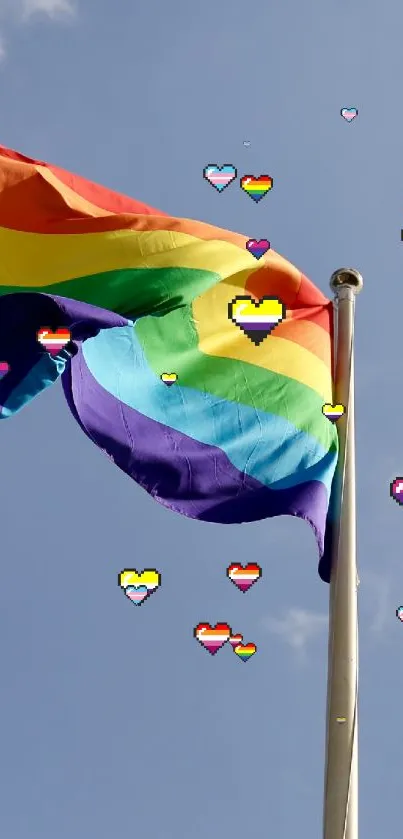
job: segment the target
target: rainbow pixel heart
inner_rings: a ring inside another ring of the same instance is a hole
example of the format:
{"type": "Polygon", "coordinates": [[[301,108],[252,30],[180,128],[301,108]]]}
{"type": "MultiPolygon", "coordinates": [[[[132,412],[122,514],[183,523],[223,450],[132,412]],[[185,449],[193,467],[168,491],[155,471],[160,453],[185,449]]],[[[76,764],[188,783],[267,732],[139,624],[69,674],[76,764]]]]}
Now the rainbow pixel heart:
{"type": "Polygon", "coordinates": [[[141,605],[161,584],[161,574],[155,569],[145,569],[139,574],[136,569],[126,569],[118,575],[118,584],[123,590],[126,596],[136,605],[141,605]]]}
{"type": "Polygon", "coordinates": [[[345,413],[345,409],[343,405],[339,404],[334,405],[330,404],[326,404],[322,406],[322,412],[327,419],[334,423],[338,421],[345,413]]]}
{"type": "Polygon", "coordinates": [[[236,296],[230,304],[229,302],[228,313],[229,319],[242,330],[253,343],[257,346],[286,318],[286,310],[284,305],[278,298],[272,297],[264,297],[256,302],[251,296],[236,296]]]}
{"type": "Polygon", "coordinates": [[[241,189],[247,193],[255,202],[259,202],[273,187],[273,179],[267,175],[261,175],[258,177],[247,175],[241,178],[240,183],[241,189]]]}
{"type": "Polygon", "coordinates": [[[232,631],[229,625],[225,623],[217,623],[214,628],[208,623],[200,623],[195,627],[194,632],[195,637],[199,642],[211,655],[215,655],[219,649],[223,647],[228,641],[232,635],[232,631]]]}
{"type": "Polygon", "coordinates": [[[168,386],[172,386],[173,384],[177,382],[178,377],[176,373],[162,373],[160,377],[162,381],[162,382],[168,386]]]}
{"type": "Polygon", "coordinates": [[[0,362],[0,382],[4,377],[8,373],[10,369],[10,365],[6,362],[0,362]]]}
{"type": "Polygon", "coordinates": [[[251,587],[262,575],[262,571],[260,567],[254,563],[250,563],[244,567],[242,565],[232,564],[227,568],[227,574],[229,578],[236,586],[240,591],[244,592],[248,591],[251,587]]]}
{"type": "Polygon", "coordinates": [[[216,164],[208,164],[203,171],[203,176],[218,192],[222,192],[237,176],[237,170],[232,164],[225,164],[221,167],[216,164]]]}
{"type": "Polygon", "coordinates": [[[69,343],[71,339],[71,335],[70,331],[64,328],[60,328],[53,332],[48,328],[41,328],[37,334],[37,340],[51,355],[55,355],[69,343]]]}
{"type": "Polygon", "coordinates": [[[270,242],[266,239],[257,240],[253,239],[249,239],[246,243],[246,248],[258,261],[270,248],[270,242]]]}
{"type": "Polygon", "coordinates": [[[249,643],[244,645],[240,644],[234,647],[234,653],[243,661],[248,661],[256,653],[257,649],[256,645],[253,643],[249,643]]]}

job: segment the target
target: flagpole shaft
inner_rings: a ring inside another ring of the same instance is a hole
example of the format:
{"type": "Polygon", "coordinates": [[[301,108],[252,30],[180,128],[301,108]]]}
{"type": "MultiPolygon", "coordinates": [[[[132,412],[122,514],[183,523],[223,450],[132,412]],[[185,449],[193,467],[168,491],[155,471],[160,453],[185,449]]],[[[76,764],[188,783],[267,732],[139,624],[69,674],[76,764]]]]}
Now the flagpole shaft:
{"type": "Polygon", "coordinates": [[[338,423],[340,452],[335,487],[338,512],[334,534],[330,596],[325,780],[323,839],[358,839],[358,734],[357,711],[358,671],[357,575],[356,558],[356,515],[354,397],[354,297],[362,288],[362,279],[358,273],[343,269],[333,275],[331,285],[336,294],[338,312],[337,325],[335,387],[334,402],[345,406],[345,413],[338,423]]]}

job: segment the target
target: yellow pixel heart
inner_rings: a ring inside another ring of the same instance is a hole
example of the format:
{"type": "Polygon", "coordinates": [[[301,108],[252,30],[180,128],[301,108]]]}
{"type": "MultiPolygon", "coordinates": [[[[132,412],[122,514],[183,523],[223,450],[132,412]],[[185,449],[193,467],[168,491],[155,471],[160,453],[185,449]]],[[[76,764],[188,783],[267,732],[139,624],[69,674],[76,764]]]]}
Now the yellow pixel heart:
{"type": "Polygon", "coordinates": [[[338,404],[334,405],[330,404],[325,404],[322,408],[322,413],[333,423],[339,420],[343,416],[345,412],[345,408],[342,404],[338,404]]]}
{"type": "Polygon", "coordinates": [[[139,605],[151,595],[161,584],[161,574],[155,569],[145,569],[140,573],[135,569],[124,569],[118,576],[118,584],[124,591],[126,595],[135,605],[139,605]]]}
{"type": "Polygon", "coordinates": [[[148,590],[153,590],[160,586],[161,582],[161,576],[156,569],[145,569],[140,573],[135,569],[126,569],[119,574],[119,584],[122,588],[126,588],[129,584],[135,586],[142,585],[146,586],[148,590]]]}
{"type": "Polygon", "coordinates": [[[228,306],[228,316],[230,320],[242,330],[257,347],[272,332],[275,327],[285,319],[286,315],[286,308],[280,299],[266,296],[258,300],[254,300],[251,296],[236,296],[228,306]]]}
{"type": "Polygon", "coordinates": [[[162,373],[160,377],[163,382],[167,385],[170,386],[176,382],[178,378],[177,374],[175,373],[162,373]]]}

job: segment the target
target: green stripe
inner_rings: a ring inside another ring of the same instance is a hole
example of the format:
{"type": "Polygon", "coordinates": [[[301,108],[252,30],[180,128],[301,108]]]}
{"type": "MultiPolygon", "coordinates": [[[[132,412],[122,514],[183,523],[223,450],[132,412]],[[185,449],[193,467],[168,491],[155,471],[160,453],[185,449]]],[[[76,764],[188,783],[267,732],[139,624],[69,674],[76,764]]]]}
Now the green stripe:
{"type": "Polygon", "coordinates": [[[88,303],[117,313],[132,319],[142,318],[135,326],[150,366],[158,376],[163,372],[177,372],[182,385],[226,399],[253,406],[269,413],[275,413],[293,423],[295,427],[313,436],[326,449],[332,450],[338,447],[337,429],[322,415],[322,399],[311,389],[294,380],[253,365],[229,359],[206,356],[199,351],[197,333],[193,325],[191,306],[187,305],[221,280],[220,275],[207,271],[177,268],[161,268],[157,269],[133,268],[87,276],[45,286],[26,288],[0,285],[0,295],[33,292],[58,295],[88,303]],[[249,401],[245,398],[249,387],[254,397],[249,401]],[[145,315],[166,315],[162,319],[145,315]]]}
{"type": "Polygon", "coordinates": [[[240,403],[268,413],[280,416],[317,440],[325,450],[333,451],[338,449],[338,437],[336,428],[322,413],[323,400],[315,391],[294,379],[267,370],[258,366],[236,360],[206,355],[199,350],[197,332],[193,322],[191,305],[167,314],[163,319],[144,317],[136,323],[135,328],[150,367],[158,377],[164,372],[177,373],[179,385],[212,394],[218,398],[240,403]]]}
{"type": "Polygon", "coordinates": [[[0,286],[0,296],[15,293],[27,293],[36,292],[57,295],[88,303],[114,312],[132,319],[146,315],[162,315],[188,303],[222,280],[220,274],[209,271],[171,267],[154,269],[142,268],[133,268],[96,274],[56,283],[42,287],[0,286]]]}

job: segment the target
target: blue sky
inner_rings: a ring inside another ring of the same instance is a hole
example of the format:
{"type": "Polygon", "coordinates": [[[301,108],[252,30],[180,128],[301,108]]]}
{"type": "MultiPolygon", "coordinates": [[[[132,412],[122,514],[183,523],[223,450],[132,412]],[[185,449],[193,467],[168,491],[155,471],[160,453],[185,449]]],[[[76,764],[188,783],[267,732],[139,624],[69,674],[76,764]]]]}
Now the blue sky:
{"type": "MultiPolygon", "coordinates": [[[[64,404],[57,384],[9,422],[1,423],[1,518],[2,572],[0,591],[0,835],[13,839],[111,839],[205,839],[206,835],[244,839],[245,835],[310,839],[321,835],[327,647],[328,587],[319,580],[314,536],[303,522],[287,518],[243,526],[223,527],[185,520],[159,506],[117,469],[83,436],[64,404]],[[212,659],[193,639],[193,626],[202,621],[226,621],[259,649],[247,665],[224,651],[212,659]],[[159,568],[163,586],[140,608],[133,607],[117,587],[117,573],[129,566],[159,568]],[[230,561],[261,563],[264,577],[244,596],[224,576],[230,561]]],[[[0,142],[133,196],[174,215],[195,218],[257,238],[265,238],[327,293],[331,272],[348,264],[361,270],[366,285],[357,303],[356,336],[358,551],[360,578],[360,834],[368,839],[393,835],[401,815],[400,720],[402,626],[394,615],[403,598],[401,547],[403,512],[389,497],[390,480],[403,473],[400,379],[401,375],[402,248],[401,103],[403,7],[394,0],[289,1],[281,4],[228,2],[196,4],[90,0],[0,0],[0,142]],[[232,162],[242,174],[271,174],[275,188],[256,206],[234,186],[219,195],[201,178],[204,165],[232,162]],[[341,107],[358,107],[359,117],[349,125],[340,116],[341,107]]]]}

